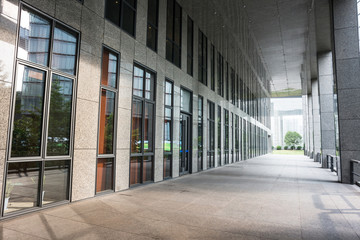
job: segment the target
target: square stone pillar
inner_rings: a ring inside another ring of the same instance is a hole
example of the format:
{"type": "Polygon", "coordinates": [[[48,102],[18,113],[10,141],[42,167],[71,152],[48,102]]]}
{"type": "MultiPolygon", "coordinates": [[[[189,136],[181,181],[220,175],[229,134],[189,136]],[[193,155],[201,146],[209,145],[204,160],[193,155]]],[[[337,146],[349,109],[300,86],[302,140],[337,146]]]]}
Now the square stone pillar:
{"type": "Polygon", "coordinates": [[[327,155],[336,155],[335,134],[334,109],[333,78],[333,63],[332,52],[327,52],[325,53],[318,54],[318,64],[319,88],[320,106],[321,128],[321,137],[322,163],[322,167],[328,167],[328,164],[326,160],[327,155]]]}
{"type": "Polygon", "coordinates": [[[340,155],[341,165],[341,182],[346,183],[350,183],[350,159],[360,159],[360,86],[359,41],[358,31],[357,8],[357,0],[342,0],[340,1],[333,1],[333,23],[336,69],[336,76],[338,103],[340,155]]]}
{"type": "Polygon", "coordinates": [[[321,133],[320,114],[320,110],[318,85],[319,83],[318,79],[312,79],[312,105],[313,125],[313,156],[315,157],[317,153],[321,153],[321,133]]]}

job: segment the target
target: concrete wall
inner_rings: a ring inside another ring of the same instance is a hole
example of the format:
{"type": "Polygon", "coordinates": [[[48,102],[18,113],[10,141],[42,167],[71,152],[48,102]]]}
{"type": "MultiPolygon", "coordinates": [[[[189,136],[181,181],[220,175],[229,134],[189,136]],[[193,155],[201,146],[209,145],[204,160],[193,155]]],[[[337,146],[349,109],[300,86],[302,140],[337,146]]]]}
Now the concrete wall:
{"type": "MultiPolygon", "coordinates": [[[[132,78],[134,61],[146,66],[156,72],[156,115],[154,181],[163,181],[163,131],[164,109],[164,82],[166,77],[174,81],[174,126],[173,177],[179,176],[179,128],[180,106],[180,86],[193,90],[193,153],[192,172],[197,172],[197,139],[198,95],[204,97],[204,169],[206,169],[207,133],[206,123],[207,115],[207,101],[216,102],[215,113],[217,115],[217,105],[222,106],[222,117],[224,108],[235,114],[269,132],[269,120],[265,119],[267,124],[260,123],[214,92],[208,87],[198,82],[198,28],[202,30],[208,38],[208,82],[210,82],[210,47],[212,42],[216,47],[215,60],[215,89],[217,89],[217,52],[220,51],[224,57],[246,83],[255,91],[254,82],[261,82],[259,75],[256,71],[259,67],[248,53],[255,52],[243,41],[235,41],[236,37],[228,27],[222,27],[223,23],[210,21],[215,6],[211,4],[202,6],[202,13],[198,12],[198,8],[192,6],[192,1],[178,1],[183,6],[182,19],[182,50],[181,69],[165,59],[166,33],[166,0],[160,0],[158,40],[158,49],[157,53],[146,47],[147,11],[148,4],[147,0],[138,0],[136,22],[136,38],[132,37],[104,18],[105,1],[93,0],[85,0],[83,5],[75,0],[71,1],[55,0],[25,0],[25,2],[54,18],[81,32],[78,79],[77,84],[76,116],[73,160],[72,201],[89,198],[95,196],[95,178],[99,100],[102,48],[105,45],[121,53],[118,110],[118,120],[116,154],[116,169],[115,190],[120,191],[129,188],[130,130],[131,124],[132,90],[132,78]],[[186,58],[187,54],[187,14],[194,20],[194,66],[193,77],[187,74],[186,58]],[[216,30],[220,28],[221,34],[216,30]]],[[[0,17],[0,89],[0,175],[3,174],[6,161],[8,132],[13,79],[14,58],[19,0],[1,0],[0,17]]],[[[252,39],[248,30],[246,22],[240,31],[246,38],[252,39]]],[[[4,177],[0,176],[0,188],[4,177]]],[[[215,121],[215,134],[218,127],[215,121]]],[[[265,101],[269,107],[269,99],[265,101]]],[[[231,133],[230,135],[230,151],[231,149],[231,133]]],[[[247,18],[241,18],[244,22],[247,18]]]]}

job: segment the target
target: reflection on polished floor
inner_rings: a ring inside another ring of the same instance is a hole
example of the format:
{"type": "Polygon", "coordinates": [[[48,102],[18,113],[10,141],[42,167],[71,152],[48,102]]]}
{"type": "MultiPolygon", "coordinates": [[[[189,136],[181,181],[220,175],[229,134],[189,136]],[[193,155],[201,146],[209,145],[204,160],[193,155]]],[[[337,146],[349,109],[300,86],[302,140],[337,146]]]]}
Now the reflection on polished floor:
{"type": "Polygon", "coordinates": [[[156,184],[147,185],[122,192],[102,196],[26,215],[1,222],[0,239],[165,239],[347,239],[360,239],[360,189],[355,186],[336,183],[337,177],[327,169],[321,169],[319,165],[306,157],[300,156],[268,155],[250,160],[156,184]]]}

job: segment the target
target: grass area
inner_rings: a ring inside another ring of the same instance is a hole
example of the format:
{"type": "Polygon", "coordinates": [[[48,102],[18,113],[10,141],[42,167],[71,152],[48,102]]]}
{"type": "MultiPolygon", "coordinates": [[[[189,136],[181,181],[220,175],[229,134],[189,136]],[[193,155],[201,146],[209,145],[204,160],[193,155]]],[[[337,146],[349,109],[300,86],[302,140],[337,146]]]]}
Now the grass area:
{"type": "Polygon", "coordinates": [[[288,155],[304,155],[304,151],[302,150],[273,150],[273,154],[288,155]]]}

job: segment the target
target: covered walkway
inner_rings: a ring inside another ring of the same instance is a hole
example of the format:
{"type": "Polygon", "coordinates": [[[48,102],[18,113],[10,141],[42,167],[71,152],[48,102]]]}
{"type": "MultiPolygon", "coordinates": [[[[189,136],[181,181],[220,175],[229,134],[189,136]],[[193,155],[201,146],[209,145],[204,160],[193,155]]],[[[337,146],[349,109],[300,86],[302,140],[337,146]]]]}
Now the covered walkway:
{"type": "Polygon", "coordinates": [[[102,196],[30,214],[1,222],[1,239],[160,239],[347,239],[360,239],[360,189],[354,186],[337,183],[337,177],[328,170],[320,168],[319,164],[303,156],[266,155],[258,158],[208,171],[154,184],[148,185],[117,193],[102,196]]]}

